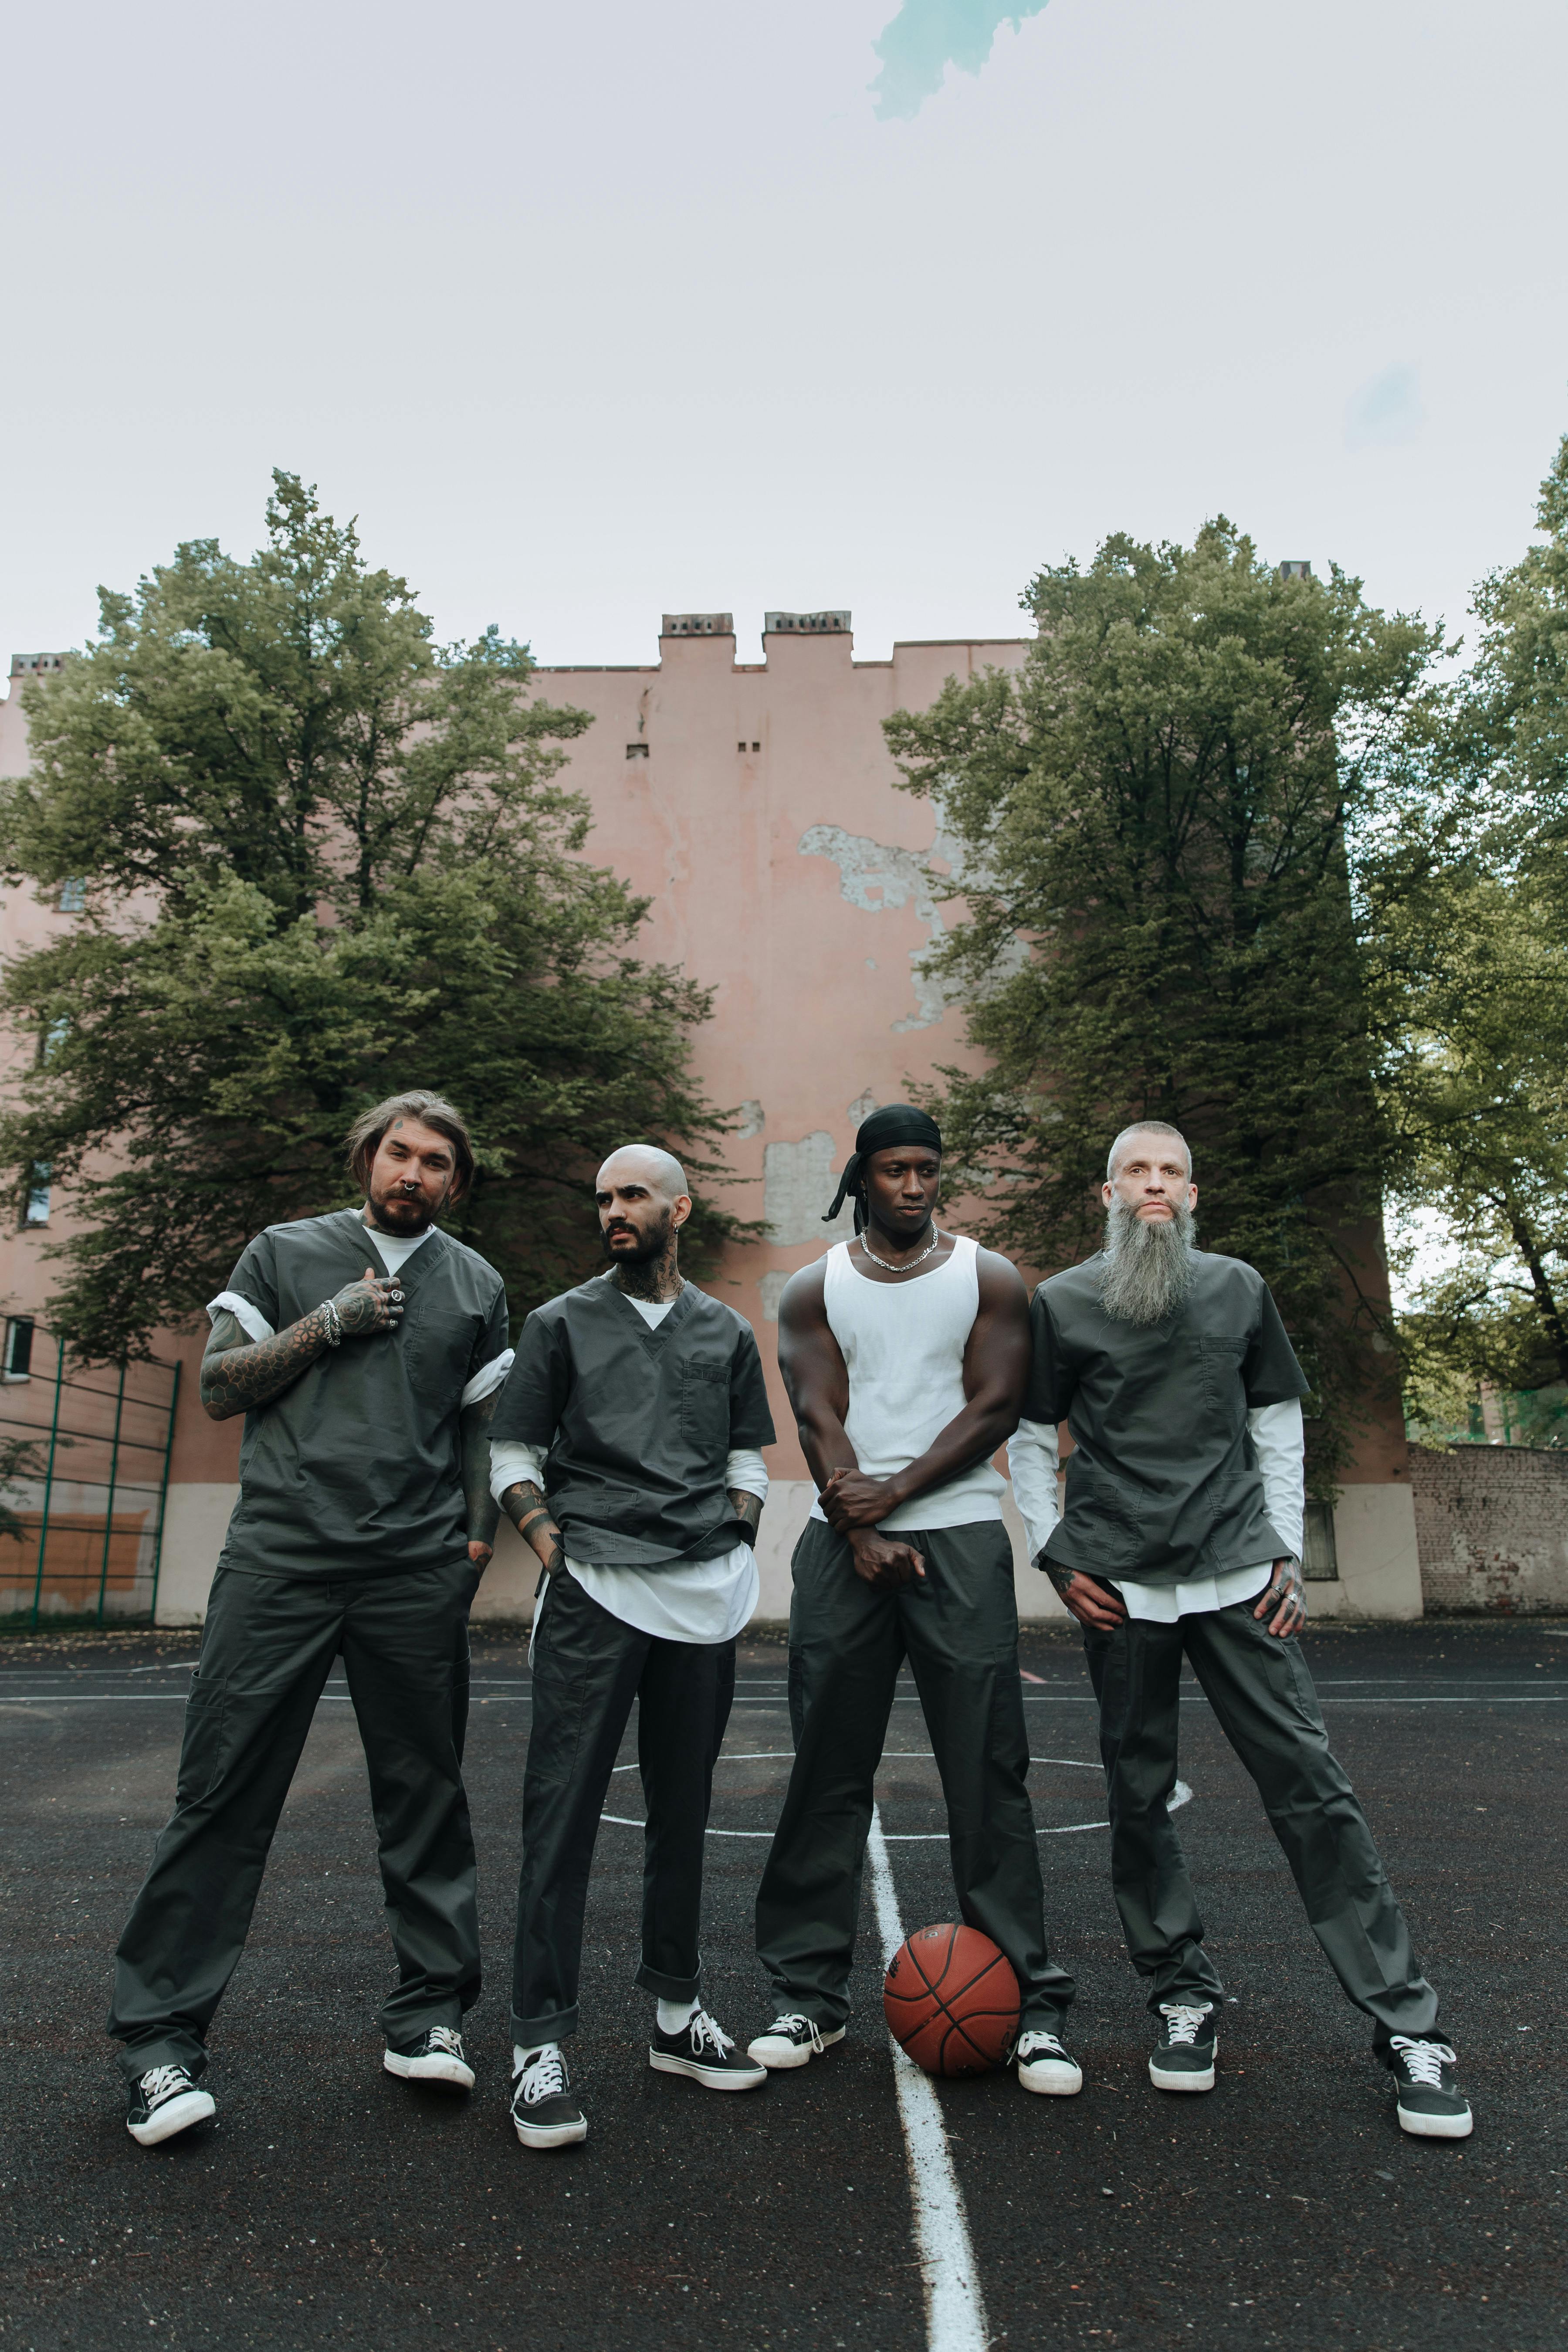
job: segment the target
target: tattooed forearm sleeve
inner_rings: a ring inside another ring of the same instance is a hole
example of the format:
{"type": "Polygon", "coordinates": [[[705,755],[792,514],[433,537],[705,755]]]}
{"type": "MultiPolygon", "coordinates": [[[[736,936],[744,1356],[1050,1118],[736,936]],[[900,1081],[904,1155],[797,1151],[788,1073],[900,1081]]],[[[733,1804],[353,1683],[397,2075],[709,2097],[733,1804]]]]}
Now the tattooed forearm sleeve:
{"type": "Polygon", "coordinates": [[[499,1507],[490,1492],[489,1432],[500,1391],[464,1410],[460,1414],[462,1476],[468,1542],[492,1546],[499,1520],[499,1507]]]}
{"type": "Polygon", "coordinates": [[[728,1498],[739,1517],[743,1523],[745,1531],[743,1539],[754,1549],[763,1506],[758,1496],[745,1489],[728,1490],[728,1498]]]}
{"type": "MultiPolygon", "coordinates": [[[[219,1422],[268,1402],[293,1383],[332,1343],[331,1318],[320,1307],[270,1339],[250,1343],[233,1312],[222,1308],[215,1318],[201,1368],[200,1394],[207,1416],[219,1422]]],[[[395,1331],[402,1318],[403,1292],[394,1277],[378,1276],[368,1267],[364,1277],[343,1286],[332,1299],[341,1340],[395,1331]]]]}
{"type": "Polygon", "coordinates": [[[564,1555],[561,1533],[546,1499],[538,1486],[531,1482],[520,1482],[502,1492],[501,1507],[523,1538],[535,1551],[546,1570],[553,1574],[563,1566],[564,1555]]]}
{"type": "Polygon", "coordinates": [[[221,1421],[267,1402],[288,1388],[330,1345],[327,1318],[320,1308],[268,1339],[249,1343],[234,1315],[221,1309],[215,1320],[200,1371],[200,1400],[209,1417],[221,1421]]]}

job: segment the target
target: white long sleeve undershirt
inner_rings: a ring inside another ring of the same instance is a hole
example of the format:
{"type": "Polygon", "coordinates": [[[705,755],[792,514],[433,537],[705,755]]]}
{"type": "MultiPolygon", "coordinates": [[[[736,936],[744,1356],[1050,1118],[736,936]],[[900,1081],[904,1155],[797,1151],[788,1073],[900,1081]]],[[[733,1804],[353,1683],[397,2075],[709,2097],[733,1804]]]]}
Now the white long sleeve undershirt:
{"type": "MultiPolygon", "coordinates": [[[[1301,1556],[1304,1525],[1304,1432],[1299,1399],[1248,1410],[1247,1423],[1263,1483],[1265,1509],[1272,1526],[1294,1556],[1301,1556]]],[[[1031,1559],[1037,1562],[1060,1517],[1058,1491],[1059,1448],[1057,1426],[1024,1420],[1008,1444],[1008,1460],[1016,1500],[1025,1522],[1031,1559]]],[[[1264,1561],[1217,1576],[1189,1579],[1174,1586],[1139,1584],[1135,1580],[1113,1579],[1134,1618],[1166,1620],[1230,1605],[1254,1596],[1267,1585],[1273,1562],[1264,1561]]]]}

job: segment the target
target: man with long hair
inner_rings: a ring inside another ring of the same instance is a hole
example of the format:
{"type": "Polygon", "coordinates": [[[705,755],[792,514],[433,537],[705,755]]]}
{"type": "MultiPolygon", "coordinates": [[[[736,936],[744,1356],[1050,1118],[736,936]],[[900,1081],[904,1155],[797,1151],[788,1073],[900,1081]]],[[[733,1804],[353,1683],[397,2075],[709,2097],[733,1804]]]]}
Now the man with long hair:
{"type": "Polygon", "coordinates": [[[1013,2056],[1023,2088],[1047,2096],[1077,2094],[1082,2073],[1059,2038],[1075,1987],[1047,1954],[1037,1833],[1026,1786],[1029,1757],[1021,1692],[1012,1549],[1000,1512],[1003,1482],[989,1458],[1016,1426],[1030,1367],[1026,1292],[1010,1261],[933,1224],[942,1180],[942,1134],[925,1111],[891,1104],[863,1121],[828,1219],[853,1197],[857,1236],[791,1277],[779,1302],[780,1360],[819,1498],[794,1553],[788,1693],[796,1757],[756,1901],[757,1950],[773,1985],[776,2017],[749,2047],[770,2070],[803,2067],[844,2036],[872,1794],[901,1664],[912,1669],[946,1799],[952,1870],[962,1916],[1001,1947],[1019,1980],[1022,2024],[1013,2056]]]}
{"type": "Polygon", "coordinates": [[[657,2001],[649,2065],[721,2093],[754,2090],[767,2079],[703,2006],[699,1937],[710,1780],[732,1703],[737,1636],[755,1608],[759,1581],[752,1549],[768,1484],[760,1449],[775,1437],[755,1339],[745,1319],[680,1276],[678,1244],[693,1206],[681,1165],[663,1149],[637,1144],[614,1152],[598,1172],[595,1199],[610,1268],[530,1315],[495,1414],[490,1446],[492,1491],[542,1563],[532,1646],[532,1717],[525,1775],[512,2000],[513,2124],[523,2147],[545,2151],[584,2140],[589,2127],[562,2045],[575,2032],[586,1888],[605,1793],[635,1700],[647,1819],[639,1985],[657,2001]]]}
{"type": "Polygon", "coordinates": [[[1320,1944],[1351,2000],[1373,2021],[1374,2051],[1394,2077],[1398,2122],[1413,2137],[1465,2137],[1472,2127],[1450,2046],[1434,2038],[1438,1999],[1423,1977],[1359,1801],[1329,1747],[1320,1706],[1296,1638],[1307,1616],[1300,1562],[1304,1510],[1302,1398],[1309,1389],[1265,1281],[1246,1263],[1194,1246],[1196,1189],[1185,1139],[1168,1123],[1141,1119],[1114,1139],[1102,1192],[1107,1223],[1102,1251],[1038,1286],[1032,1304],[1034,1360],[1027,1399],[1008,1457],[1033,1555],[1084,1631],[1110,1793],[1112,1882],[1128,1949],[1161,2028],[1149,2074],[1163,2091],[1205,2093],[1215,2085],[1221,1980],[1204,1947],[1202,1918],[1167,1806],[1175,1783],[1182,1667],[1190,1664],[1219,1726],[1256,1782],[1320,1944]],[[1074,1440],[1062,1512],[1057,1492],[1058,1424],[1065,1420],[1074,1440]]]}
{"type": "Polygon", "coordinates": [[[271,1841],[324,1684],[341,1654],[366,1756],[398,1982],[380,2011],[388,2073],[466,2091],[474,2083],[458,2029],[480,1986],[473,1842],[460,1767],[468,1695],[468,1617],[498,1523],[489,1489],[488,1421],[511,1359],[502,1277],[434,1223],[468,1190],[476,1163],[462,1116],[437,1095],[420,1089],[389,1097],[357,1119],[346,1141],[363,1205],[268,1228],[245,1249],[226,1289],[211,1302],[200,1396],[210,1419],[246,1414],[238,1498],[214,1578],[180,1758],[175,1806],[121,1938],[109,2031],[121,2042],[132,2137],[151,2146],[212,2115],[205,2035],[244,1946],[271,1841]]]}

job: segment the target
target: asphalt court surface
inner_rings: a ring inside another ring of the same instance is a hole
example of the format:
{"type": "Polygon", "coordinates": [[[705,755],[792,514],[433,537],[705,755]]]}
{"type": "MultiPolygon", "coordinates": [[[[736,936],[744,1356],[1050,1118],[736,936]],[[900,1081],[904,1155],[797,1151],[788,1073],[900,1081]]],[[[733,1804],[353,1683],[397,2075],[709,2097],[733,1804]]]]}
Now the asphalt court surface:
{"type": "MultiPolygon", "coordinates": [[[[508,1941],[530,1690],[521,1644],[477,1635],[468,1773],[480,1857],[488,1991],[467,2026],[479,2087],[467,2102],[384,2076],[373,2012],[389,1972],[363,1763],[342,1684],[324,1698],[272,1857],[249,1946],[212,2035],[217,2122],[151,2152],[131,2143],[102,2028],[110,1951],[170,1801],[193,1641],[164,1634],[119,1643],[0,1643],[6,2078],[0,2111],[1,2348],[172,2345],[541,2347],[801,2347],[920,2352],[928,2330],[868,1885],[850,2039],[756,2095],[720,2097],[647,2067],[650,2001],[632,1986],[642,1853],[635,1826],[603,1827],[591,1893],[576,2072],[592,2126],[584,2147],[543,2157],[521,2150],[506,2116],[508,1941]]],[[[1038,2346],[1560,2347],[1563,2301],[1563,1858],[1568,1624],[1434,1622],[1413,1628],[1312,1630],[1306,1642],[1336,1748],[1355,1780],[1444,2007],[1479,2123],[1462,2147],[1404,2139],[1368,2037],[1319,1956],[1254,1793],[1192,1685],[1184,1716],[1182,1832],[1227,1990],[1216,2092],[1186,2100],[1153,2092],[1144,2072],[1151,2033],[1112,1911],[1087,1674],[1069,1637],[1030,1633],[1022,1651],[1050,1938],[1081,1984],[1070,2040],[1088,2078],[1076,2101],[1030,2098],[1009,2074],[939,2089],[992,2342],[1038,2346]]],[[[745,1643],[708,1849],[707,2001],[743,2038],[771,2014],[751,1952],[754,1885],[789,1762],[782,1645],[745,1643]]],[[[952,1916],[938,1790],[918,1702],[901,1684],[878,1798],[904,1927],[952,1916]]],[[[616,1777],[605,1810],[635,1824],[642,1805],[635,1769],[616,1777]]]]}

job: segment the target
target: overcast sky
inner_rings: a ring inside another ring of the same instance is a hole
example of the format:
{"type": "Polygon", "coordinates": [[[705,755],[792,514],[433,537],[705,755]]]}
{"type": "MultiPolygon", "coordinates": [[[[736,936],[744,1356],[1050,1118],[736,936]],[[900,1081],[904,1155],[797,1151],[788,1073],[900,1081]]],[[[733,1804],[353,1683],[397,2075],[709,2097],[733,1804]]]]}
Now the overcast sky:
{"type": "Polygon", "coordinates": [[[1346,565],[1375,599],[1461,620],[1469,583],[1526,543],[1537,484],[1568,421],[1568,265],[1562,126],[1568,40],[1563,0],[1021,0],[1008,12],[986,0],[608,0],[576,7],[495,0],[248,0],[243,8],[80,0],[67,16],[13,15],[6,47],[0,652],[64,646],[91,632],[98,581],[125,586],[188,536],[254,547],[272,465],[299,470],[417,591],[445,636],[499,623],[549,661],[650,661],[661,609],[732,608],[752,658],[763,605],[852,607],[859,653],[885,655],[893,638],[1019,633],[1016,596],[1032,572],[1117,530],[1184,539],[1217,509],[1253,531],[1266,554],[1346,565]]]}

